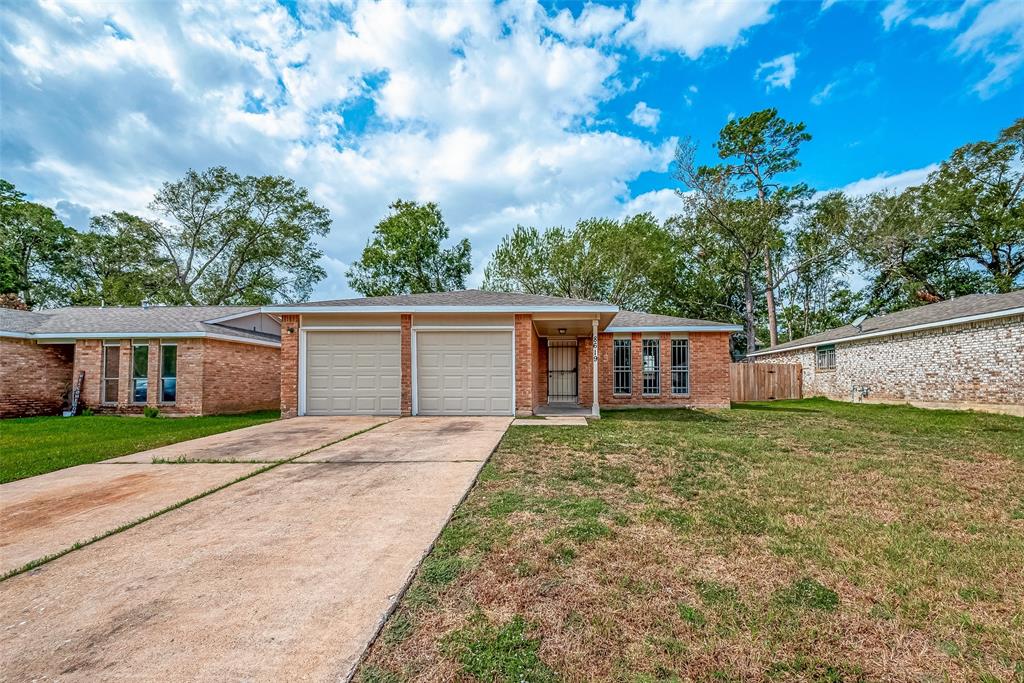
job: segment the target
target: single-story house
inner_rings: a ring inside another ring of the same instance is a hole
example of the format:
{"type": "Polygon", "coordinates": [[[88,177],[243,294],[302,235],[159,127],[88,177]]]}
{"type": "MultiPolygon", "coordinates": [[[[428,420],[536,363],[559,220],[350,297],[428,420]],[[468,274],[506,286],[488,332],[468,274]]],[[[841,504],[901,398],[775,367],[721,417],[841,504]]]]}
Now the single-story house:
{"type": "Polygon", "coordinates": [[[748,357],[756,363],[801,364],[804,395],[824,396],[841,400],[907,403],[921,407],[984,410],[1024,416],[1024,290],[1003,294],[980,294],[965,296],[863,320],[859,325],[847,325],[752,353],[748,357]]]}
{"type": "Polygon", "coordinates": [[[141,413],[146,405],[158,407],[162,413],[193,415],[242,412],[278,408],[280,385],[280,328],[277,320],[255,307],[148,307],[70,307],[36,312],[0,309],[0,418],[57,414],[68,404],[78,378],[82,377],[79,406],[100,413],[141,413]]]}
{"type": "Polygon", "coordinates": [[[350,414],[413,415],[529,415],[547,406],[574,407],[597,416],[601,406],[729,407],[730,335],[740,329],[737,325],[623,311],[608,303],[553,297],[467,290],[454,292],[338,300],[244,308],[182,308],[178,307],[65,309],[35,313],[5,311],[0,318],[0,341],[3,351],[0,391],[5,415],[57,411],[60,401],[54,397],[84,369],[83,406],[131,413],[149,402],[169,412],[207,413],[280,406],[283,416],[350,414]],[[176,346],[173,379],[164,369],[170,346],[176,346]],[[164,401],[164,385],[175,384],[174,401],[164,401]]]}

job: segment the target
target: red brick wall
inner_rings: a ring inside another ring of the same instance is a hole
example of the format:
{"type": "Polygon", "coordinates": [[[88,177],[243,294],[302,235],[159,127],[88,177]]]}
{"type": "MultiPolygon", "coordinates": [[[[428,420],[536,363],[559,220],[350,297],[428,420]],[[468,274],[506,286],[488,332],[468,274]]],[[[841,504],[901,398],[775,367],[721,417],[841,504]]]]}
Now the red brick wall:
{"type": "Polygon", "coordinates": [[[400,407],[401,415],[408,416],[412,414],[412,314],[401,314],[401,402],[400,407]]]}
{"type": "MultiPolygon", "coordinates": [[[[599,394],[601,407],[629,406],[638,407],[729,407],[729,332],[702,332],[688,334],[690,346],[690,394],[685,396],[671,395],[671,334],[659,333],[660,347],[660,394],[652,396],[643,396],[642,365],[642,334],[636,333],[631,334],[632,380],[632,392],[630,396],[614,396],[612,390],[612,334],[604,333],[599,335],[599,394]]],[[[583,377],[581,361],[581,383],[583,377]]]]}
{"type": "MultiPolygon", "coordinates": [[[[167,414],[184,414],[188,415],[207,414],[213,412],[204,407],[203,390],[205,384],[206,365],[204,361],[208,340],[196,339],[178,339],[173,341],[177,345],[176,390],[175,403],[159,405],[161,412],[167,414]]],[[[149,381],[150,389],[149,399],[159,401],[159,366],[154,369],[152,365],[155,346],[151,348],[150,360],[151,364],[149,381]]]]}
{"type": "Polygon", "coordinates": [[[75,345],[73,377],[77,378],[81,370],[85,372],[80,398],[80,406],[89,408],[93,410],[98,410],[101,402],[101,366],[102,340],[77,340],[75,345]]]}
{"type": "Polygon", "coordinates": [[[530,314],[515,314],[515,383],[516,415],[531,415],[534,408],[534,348],[536,339],[530,314]]]}
{"type": "Polygon", "coordinates": [[[281,323],[280,374],[280,406],[282,418],[288,418],[297,416],[298,402],[298,357],[299,315],[283,315],[281,323]],[[290,327],[294,332],[289,332],[290,327]]]}
{"type": "Polygon", "coordinates": [[[590,336],[578,338],[577,356],[579,405],[587,407],[593,406],[593,375],[592,340],[590,336]]]}
{"type": "MultiPolygon", "coordinates": [[[[206,339],[203,345],[202,414],[233,413],[276,409],[280,406],[281,376],[280,350],[274,347],[206,339]]],[[[181,362],[179,358],[179,375],[181,375],[181,362]]]]}
{"type": "Polygon", "coordinates": [[[548,404],[548,353],[547,340],[539,338],[535,332],[534,347],[534,362],[535,374],[534,389],[535,405],[539,406],[548,404]]]}
{"type": "Polygon", "coordinates": [[[0,338],[0,418],[59,414],[63,403],[63,398],[72,381],[73,349],[72,345],[42,345],[30,340],[0,338]]]}

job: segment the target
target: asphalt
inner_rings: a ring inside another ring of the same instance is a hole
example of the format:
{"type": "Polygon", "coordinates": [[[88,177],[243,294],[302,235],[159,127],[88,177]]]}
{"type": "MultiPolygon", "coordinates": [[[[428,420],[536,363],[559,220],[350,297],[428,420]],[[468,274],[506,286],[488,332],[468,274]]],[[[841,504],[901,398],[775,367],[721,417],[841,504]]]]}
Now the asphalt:
{"type": "MultiPolygon", "coordinates": [[[[343,680],[348,676],[383,619],[507,428],[509,418],[402,418],[336,443],[328,437],[319,450],[255,475],[0,583],[0,681],[58,678],[62,680],[343,680]]],[[[210,472],[243,465],[182,463],[177,465],[95,464],[112,471],[175,468],[210,472]]],[[[295,420],[273,424],[292,430],[295,420]]]]}

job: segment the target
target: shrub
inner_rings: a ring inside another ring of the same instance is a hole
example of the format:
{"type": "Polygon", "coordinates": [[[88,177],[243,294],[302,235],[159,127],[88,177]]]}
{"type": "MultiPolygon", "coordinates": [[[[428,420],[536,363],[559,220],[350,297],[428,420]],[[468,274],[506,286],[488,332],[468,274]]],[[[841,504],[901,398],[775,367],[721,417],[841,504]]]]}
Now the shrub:
{"type": "Polygon", "coordinates": [[[148,405],[143,408],[143,413],[145,417],[150,418],[155,418],[159,416],[160,411],[158,407],[148,405]]]}
{"type": "Polygon", "coordinates": [[[83,417],[90,417],[94,414],[92,409],[90,408],[83,408],[80,414],[83,417]]]}

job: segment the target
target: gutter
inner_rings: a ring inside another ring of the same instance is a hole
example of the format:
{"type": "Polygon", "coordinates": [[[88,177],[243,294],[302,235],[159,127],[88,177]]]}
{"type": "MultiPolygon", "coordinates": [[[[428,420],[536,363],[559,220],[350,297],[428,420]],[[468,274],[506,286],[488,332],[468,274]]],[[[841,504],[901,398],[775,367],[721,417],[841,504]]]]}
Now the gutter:
{"type": "Polygon", "coordinates": [[[530,306],[508,305],[472,306],[462,305],[455,306],[433,305],[404,305],[369,306],[365,305],[339,306],[279,305],[262,307],[258,310],[263,313],[305,314],[318,313],[616,313],[620,310],[617,306],[605,305],[583,307],[565,306],[530,306]]]}
{"type": "Polygon", "coordinates": [[[738,325],[722,324],[724,325],[688,325],[666,326],[618,326],[614,327],[610,326],[603,330],[604,333],[660,332],[740,332],[743,328],[738,325]]]}
{"type": "Polygon", "coordinates": [[[1024,315],[1024,306],[1010,309],[948,319],[887,330],[861,334],[832,339],[799,344],[782,348],[772,348],[747,354],[747,357],[754,357],[805,349],[830,344],[835,344],[894,335],[911,332],[965,324],[973,322],[1024,315]]]}
{"type": "Polygon", "coordinates": [[[205,338],[233,342],[280,348],[281,342],[203,332],[181,332],[177,333],[136,331],[130,332],[108,333],[27,333],[0,331],[0,337],[7,337],[40,340],[67,340],[72,341],[76,339],[128,339],[145,338],[178,339],[205,338]]]}

